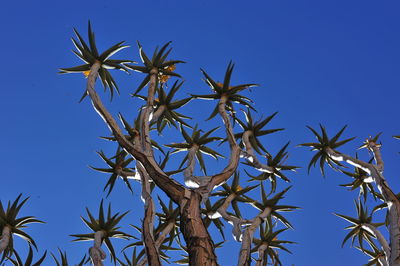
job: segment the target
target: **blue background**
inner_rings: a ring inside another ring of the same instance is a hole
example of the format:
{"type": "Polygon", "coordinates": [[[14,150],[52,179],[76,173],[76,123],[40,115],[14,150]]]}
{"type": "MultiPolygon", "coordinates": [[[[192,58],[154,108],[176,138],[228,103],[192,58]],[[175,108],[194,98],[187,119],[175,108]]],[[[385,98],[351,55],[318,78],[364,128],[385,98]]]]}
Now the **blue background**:
{"type": "MultiPolygon", "coordinates": [[[[260,117],[279,110],[279,114],[271,123],[271,128],[286,127],[285,131],[265,137],[265,145],[274,155],[287,140],[291,140],[289,163],[303,167],[296,173],[289,173],[293,186],[284,202],[303,208],[288,215],[295,228],[285,233],[285,238],[299,243],[290,247],[294,254],[280,253],[283,265],[362,265],[369,259],[348,244],[342,249],[340,244],[346,233],[343,229],[348,224],[331,213],[336,212],[349,215],[355,214],[353,201],[358,195],[357,191],[349,192],[337,184],[349,183],[350,179],[329,169],[325,180],[316,168],[308,176],[306,167],[313,153],[304,148],[294,148],[298,144],[315,140],[305,125],[317,126],[323,122],[331,135],[348,123],[344,137],[359,137],[340,150],[352,155],[366,137],[382,131],[383,155],[386,164],[385,175],[396,193],[400,185],[397,168],[399,160],[400,143],[391,137],[400,134],[398,118],[400,42],[398,13],[400,5],[398,1],[247,1],[172,1],[95,1],[28,1],[3,3],[0,17],[2,62],[0,66],[1,86],[0,108],[1,138],[0,162],[1,170],[0,198],[3,202],[14,199],[20,192],[31,197],[22,211],[21,215],[34,215],[45,221],[46,225],[34,224],[25,230],[37,241],[40,251],[47,249],[55,254],[57,247],[67,251],[71,262],[76,263],[87,250],[91,243],[72,243],[69,235],[90,232],[78,217],[85,215],[85,206],[96,212],[100,199],[106,196],[102,191],[107,176],[90,170],[87,165],[104,167],[94,151],[102,149],[111,156],[116,147],[97,138],[109,134],[107,128],[86,99],[81,105],[77,103],[84,90],[85,82],[83,75],[57,75],[57,69],[81,64],[70,51],[73,47],[69,40],[74,26],[86,37],[87,20],[91,19],[95,32],[99,49],[104,50],[119,40],[125,40],[132,46],[113,58],[127,58],[140,61],[135,43],[139,39],[150,55],[156,46],[172,40],[174,49],[171,57],[189,62],[176,69],[186,80],[181,97],[189,93],[206,94],[210,91],[201,79],[200,67],[220,81],[230,59],[236,63],[232,83],[256,83],[261,85],[248,95],[253,98],[260,117]]],[[[138,223],[143,214],[139,185],[135,184],[133,198],[122,182],[118,182],[109,199],[117,211],[133,210],[123,221],[125,232],[136,234],[128,224],[138,223]]],[[[128,96],[136,87],[144,76],[137,74],[114,73],[123,94],[109,105],[109,94],[101,95],[114,114],[120,110],[132,120],[141,102],[128,96]]],[[[209,129],[221,124],[219,118],[204,124],[215,103],[196,101],[186,107],[185,112],[195,117],[195,121],[209,129]]],[[[239,246],[229,234],[231,226],[226,225],[229,242],[218,253],[221,265],[232,265],[236,263],[239,246]]],[[[161,143],[183,140],[172,128],[161,143]]],[[[16,248],[24,255],[26,244],[16,239],[16,248]]],[[[125,246],[127,241],[113,241],[117,247],[125,246]]],[[[209,161],[217,169],[222,169],[223,160],[216,164],[209,161]]],[[[366,160],[369,156],[366,151],[360,151],[360,156],[366,160]]],[[[44,265],[53,265],[49,257],[44,265]]],[[[278,191],[287,185],[279,184],[278,191]]]]}

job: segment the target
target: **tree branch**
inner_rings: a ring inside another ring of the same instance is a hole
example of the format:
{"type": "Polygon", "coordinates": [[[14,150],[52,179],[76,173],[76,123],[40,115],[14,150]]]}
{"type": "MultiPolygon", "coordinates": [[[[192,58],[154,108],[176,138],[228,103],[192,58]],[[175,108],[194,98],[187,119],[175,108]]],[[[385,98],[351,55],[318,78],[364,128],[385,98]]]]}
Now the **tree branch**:
{"type": "Polygon", "coordinates": [[[150,79],[148,88],[148,92],[146,105],[140,119],[141,129],[140,127],[141,133],[141,138],[142,148],[145,153],[149,156],[153,156],[153,152],[151,143],[150,134],[150,114],[153,112],[154,98],[156,87],[157,80],[158,76],[158,70],[157,68],[153,68],[150,72],[150,79]]]}
{"type": "Polygon", "coordinates": [[[251,225],[247,228],[243,234],[243,236],[242,243],[239,255],[238,266],[250,265],[250,261],[251,247],[253,236],[256,230],[259,226],[264,220],[267,217],[271,214],[272,209],[269,207],[267,207],[254,218],[251,221],[251,225]]]}
{"type": "MultiPolygon", "coordinates": [[[[176,222],[170,222],[158,236],[155,242],[155,245],[158,251],[161,245],[164,241],[169,233],[174,229],[175,223],[176,222]]],[[[145,266],[148,262],[147,257],[144,257],[139,261],[138,266],[145,266]]],[[[151,265],[150,263],[149,265],[151,265]]]]}
{"type": "Polygon", "coordinates": [[[367,140],[367,146],[369,150],[373,152],[374,158],[376,162],[377,169],[378,169],[380,173],[383,173],[384,169],[384,164],[381,153],[380,149],[381,145],[377,144],[373,141],[369,140],[367,140]]]}
{"type": "Polygon", "coordinates": [[[160,168],[152,156],[147,156],[141,152],[134,148],[133,144],[127,140],[115,120],[104,106],[94,88],[95,81],[98,75],[98,71],[100,67],[100,62],[97,62],[92,65],[88,79],[86,89],[92,101],[93,107],[106,123],[112,132],[119,144],[130,154],[137,160],[140,161],[157,186],[165,192],[175,203],[179,204],[180,200],[184,196],[185,188],[165,174],[160,168]]]}
{"type": "Polygon", "coordinates": [[[391,189],[388,184],[381,172],[383,165],[379,166],[380,163],[384,164],[379,151],[379,146],[375,144],[374,148],[377,155],[377,165],[370,164],[347,155],[333,151],[330,147],[326,148],[326,151],[331,158],[338,161],[345,161],[352,165],[360,168],[369,174],[373,179],[388,206],[389,218],[390,249],[389,265],[400,265],[400,202],[395,193],[391,189]]]}
{"type": "Polygon", "coordinates": [[[256,169],[263,172],[271,173],[275,172],[273,168],[265,164],[260,163],[256,155],[250,142],[249,138],[252,133],[252,132],[248,130],[243,133],[242,139],[246,150],[245,152],[243,151],[241,152],[241,156],[242,156],[246,159],[252,164],[253,164],[256,169]]]}
{"type": "Polygon", "coordinates": [[[11,227],[9,225],[5,225],[3,228],[0,240],[0,254],[7,248],[10,242],[11,234],[11,227]]]}
{"type": "Polygon", "coordinates": [[[188,154],[188,161],[187,166],[184,171],[184,175],[185,185],[190,188],[196,188],[207,185],[212,177],[206,176],[199,177],[193,175],[194,170],[196,161],[195,156],[199,149],[198,145],[194,145],[189,149],[188,154]]]}
{"type": "Polygon", "coordinates": [[[266,264],[264,260],[264,258],[265,250],[268,249],[268,245],[266,244],[262,244],[258,249],[258,258],[256,262],[256,266],[264,266],[266,264]]]}
{"type": "Polygon", "coordinates": [[[161,265],[158,249],[155,244],[153,232],[154,226],[153,227],[154,221],[155,209],[153,200],[151,196],[149,177],[147,173],[143,167],[139,162],[137,167],[141,177],[142,191],[142,197],[144,201],[145,209],[144,219],[142,224],[143,230],[142,229],[143,240],[145,247],[147,258],[149,265],[153,265],[157,266],[161,265]]]}
{"type": "Polygon", "coordinates": [[[221,217],[233,226],[232,233],[236,241],[240,242],[242,238],[242,231],[241,226],[247,223],[249,223],[249,221],[242,219],[232,215],[227,214],[227,210],[232,201],[234,200],[236,196],[235,194],[231,194],[226,198],[224,202],[218,209],[215,214],[208,215],[208,218],[213,219],[215,219],[221,217]]]}
{"type": "MultiPolygon", "coordinates": [[[[228,180],[236,170],[239,162],[240,156],[240,148],[235,139],[231,123],[225,109],[225,106],[228,99],[227,96],[222,96],[218,104],[218,109],[219,113],[222,118],[226,131],[228,141],[230,145],[230,157],[228,165],[224,168],[222,172],[218,174],[212,176],[210,181],[205,189],[205,193],[203,196],[203,200],[208,197],[208,195],[215,187],[220,185],[228,180]]],[[[202,187],[198,188],[202,190],[202,187]]]]}
{"type": "Polygon", "coordinates": [[[386,240],[382,234],[377,228],[370,224],[362,224],[362,227],[373,234],[377,239],[381,245],[385,253],[387,259],[388,258],[390,257],[390,249],[389,245],[386,240]]]}
{"type": "Polygon", "coordinates": [[[105,233],[104,231],[100,230],[101,231],[96,231],[94,235],[94,246],[89,249],[89,253],[92,260],[94,266],[103,266],[103,262],[102,261],[106,258],[106,254],[105,253],[102,249],[101,247],[105,233]]]}
{"type": "Polygon", "coordinates": [[[164,113],[166,107],[164,106],[166,105],[162,105],[158,107],[157,111],[152,113],[151,120],[151,122],[153,122],[157,121],[160,116],[164,113]]]}

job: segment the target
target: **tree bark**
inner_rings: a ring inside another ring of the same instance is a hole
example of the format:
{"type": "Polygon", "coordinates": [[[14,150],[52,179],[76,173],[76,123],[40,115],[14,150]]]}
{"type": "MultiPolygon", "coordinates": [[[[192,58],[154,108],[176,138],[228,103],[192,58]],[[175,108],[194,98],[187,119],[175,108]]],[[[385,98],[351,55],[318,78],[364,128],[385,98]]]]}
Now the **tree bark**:
{"type": "Polygon", "coordinates": [[[143,231],[142,232],[147,258],[149,265],[160,266],[161,264],[158,249],[155,244],[153,232],[154,228],[153,226],[154,222],[155,209],[153,200],[150,193],[150,184],[149,179],[147,174],[141,165],[139,165],[138,169],[141,176],[142,190],[142,197],[144,201],[145,207],[145,211],[142,226],[143,231]]]}
{"type": "Polygon", "coordinates": [[[216,256],[214,250],[214,244],[203,222],[201,215],[201,210],[200,206],[201,200],[201,196],[199,193],[192,191],[188,191],[180,204],[180,228],[186,243],[189,256],[189,265],[213,266],[218,265],[216,256]]]}
{"type": "MultiPolygon", "coordinates": [[[[169,233],[173,230],[175,226],[175,222],[172,222],[168,224],[164,229],[158,236],[156,242],[155,240],[155,245],[158,250],[164,241],[169,233]]],[[[147,265],[148,263],[147,257],[143,257],[139,262],[137,265],[138,266],[143,266],[147,265]]],[[[149,265],[153,265],[151,264],[149,264],[149,265]]]]}
{"type": "Polygon", "coordinates": [[[0,242],[0,255],[8,246],[10,241],[11,235],[11,227],[9,225],[5,225],[3,228],[1,237],[0,242]]]}
{"type": "Polygon", "coordinates": [[[258,249],[258,258],[256,264],[256,266],[262,266],[266,264],[266,261],[264,259],[265,251],[268,247],[268,245],[266,244],[262,244],[258,249]]]}
{"type": "Polygon", "coordinates": [[[238,263],[238,266],[247,266],[251,264],[251,246],[253,238],[254,233],[259,226],[263,221],[263,220],[271,214],[272,209],[268,207],[262,211],[259,215],[253,219],[251,225],[247,228],[243,234],[242,244],[241,246],[238,263]]]}
{"type": "Polygon", "coordinates": [[[102,249],[101,247],[102,243],[105,233],[104,231],[96,231],[94,237],[94,243],[93,247],[90,248],[89,251],[90,256],[94,265],[95,266],[103,266],[103,262],[102,261],[106,258],[106,254],[105,253],[102,249]]]}

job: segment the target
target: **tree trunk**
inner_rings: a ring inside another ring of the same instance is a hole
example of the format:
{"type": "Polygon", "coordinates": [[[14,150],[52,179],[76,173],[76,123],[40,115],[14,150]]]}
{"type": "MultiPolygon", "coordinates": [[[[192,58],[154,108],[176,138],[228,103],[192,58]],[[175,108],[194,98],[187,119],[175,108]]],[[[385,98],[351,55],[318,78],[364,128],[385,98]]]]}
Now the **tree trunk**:
{"type": "Polygon", "coordinates": [[[10,241],[11,235],[11,227],[9,225],[5,225],[2,231],[2,233],[0,241],[0,255],[8,246],[10,241]]]}
{"type": "Polygon", "coordinates": [[[203,266],[213,266],[218,265],[217,262],[214,250],[214,244],[203,222],[201,215],[201,210],[200,206],[201,198],[200,193],[189,191],[180,204],[180,228],[186,242],[187,248],[189,255],[189,265],[203,266]]]}

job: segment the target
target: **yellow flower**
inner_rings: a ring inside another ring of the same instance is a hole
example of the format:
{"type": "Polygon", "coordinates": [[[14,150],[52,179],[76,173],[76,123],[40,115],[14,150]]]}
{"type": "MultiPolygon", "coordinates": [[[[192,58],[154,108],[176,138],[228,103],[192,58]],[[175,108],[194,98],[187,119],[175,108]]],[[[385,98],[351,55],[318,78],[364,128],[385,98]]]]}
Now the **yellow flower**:
{"type": "Polygon", "coordinates": [[[90,70],[86,70],[88,71],[84,71],[82,72],[85,77],[87,78],[89,76],[90,72],[90,70]]]}
{"type": "MultiPolygon", "coordinates": [[[[161,75],[163,74],[159,75],[159,81],[162,83],[166,83],[170,77],[169,75],[161,75]]],[[[167,67],[166,66],[165,70],[171,72],[172,72],[176,69],[176,65],[172,65],[167,67]]]]}
{"type": "Polygon", "coordinates": [[[166,83],[170,77],[171,76],[165,75],[160,75],[159,80],[161,83],[166,83]]]}
{"type": "Polygon", "coordinates": [[[171,65],[166,68],[167,71],[171,71],[171,72],[175,70],[176,69],[176,65],[171,65]]]}

